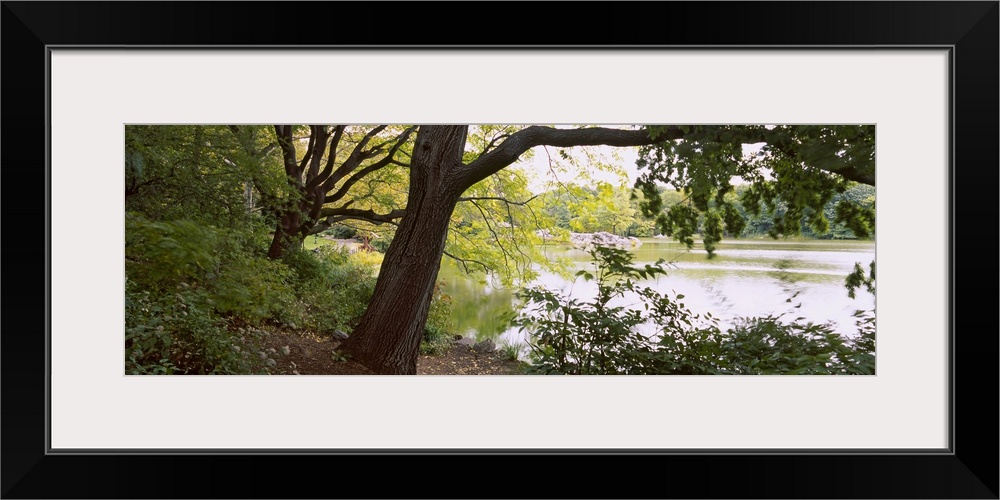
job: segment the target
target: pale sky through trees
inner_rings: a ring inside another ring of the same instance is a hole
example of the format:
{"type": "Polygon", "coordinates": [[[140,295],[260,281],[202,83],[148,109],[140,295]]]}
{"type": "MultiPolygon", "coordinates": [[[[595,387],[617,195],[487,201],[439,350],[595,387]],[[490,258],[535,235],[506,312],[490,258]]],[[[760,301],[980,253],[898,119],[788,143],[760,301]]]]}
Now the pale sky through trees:
{"type": "MultiPolygon", "coordinates": [[[[533,157],[520,159],[514,166],[527,174],[529,178],[529,187],[533,193],[537,194],[552,188],[548,184],[558,181],[567,184],[594,185],[598,182],[606,182],[614,186],[633,187],[638,174],[636,163],[638,156],[638,147],[595,146],[589,148],[605,161],[617,166],[620,172],[603,171],[596,168],[587,169],[591,182],[580,182],[577,172],[572,170],[563,172],[556,169],[555,176],[550,168],[550,157],[553,162],[559,162],[558,152],[559,148],[549,147],[547,155],[544,147],[532,148],[533,157]],[[614,160],[616,153],[620,161],[614,160]]],[[[579,160],[581,166],[587,165],[586,158],[577,148],[568,148],[567,152],[579,160]]],[[[764,143],[743,145],[743,155],[757,153],[764,143]]],[[[740,177],[734,177],[734,184],[745,184],[740,177]]]]}
{"type": "MultiPolygon", "coordinates": [[[[545,147],[532,148],[533,157],[519,160],[515,165],[529,176],[529,187],[533,193],[539,193],[552,188],[547,184],[559,182],[566,184],[594,185],[598,182],[606,182],[616,186],[633,186],[638,172],[635,163],[638,157],[638,148],[628,147],[597,146],[591,148],[607,163],[617,166],[620,172],[603,171],[596,168],[588,168],[586,172],[579,172],[574,169],[562,172],[558,167],[550,170],[550,156],[553,164],[566,164],[558,156],[559,148],[549,147],[547,155],[545,147]],[[590,182],[581,182],[580,174],[590,176],[590,182]],[[620,158],[620,162],[614,159],[615,152],[620,158]]],[[[581,166],[587,166],[586,156],[570,147],[567,152],[578,160],[581,166]]]]}
{"type": "MultiPolygon", "coordinates": [[[[546,147],[537,147],[532,149],[533,157],[520,159],[513,167],[526,172],[529,178],[529,189],[536,194],[546,191],[559,183],[568,184],[576,184],[594,186],[598,182],[606,182],[614,186],[633,187],[638,175],[638,170],[635,163],[638,158],[638,147],[593,146],[588,148],[604,162],[617,167],[618,172],[590,168],[581,179],[579,171],[560,172],[558,168],[554,172],[550,167],[550,161],[559,162],[558,152],[560,148],[549,147],[546,153],[546,147]]],[[[765,143],[743,144],[743,155],[756,154],[765,143]]],[[[568,148],[568,153],[578,159],[581,166],[587,165],[586,158],[582,153],[580,148],[568,148]]],[[[733,184],[746,184],[741,177],[733,177],[733,184]]],[[[554,125],[555,128],[575,128],[579,125],[554,125]]],[[[765,125],[770,130],[775,125],[765,125]]]]}

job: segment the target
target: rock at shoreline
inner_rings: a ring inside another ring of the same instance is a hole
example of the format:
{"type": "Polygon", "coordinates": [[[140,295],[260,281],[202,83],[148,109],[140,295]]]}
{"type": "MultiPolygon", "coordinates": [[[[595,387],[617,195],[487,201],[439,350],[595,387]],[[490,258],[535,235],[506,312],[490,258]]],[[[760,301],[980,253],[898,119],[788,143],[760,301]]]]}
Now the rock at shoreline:
{"type": "Polygon", "coordinates": [[[468,346],[474,351],[481,354],[485,354],[493,352],[496,350],[496,345],[493,340],[487,339],[480,342],[477,342],[475,338],[471,337],[463,337],[454,342],[457,345],[468,346]]]}
{"type": "Polygon", "coordinates": [[[484,340],[484,341],[474,344],[472,348],[475,351],[481,354],[485,354],[493,352],[496,350],[496,346],[494,342],[489,339],[484,340]]]}
{"type": "Polygon", "coordinates": [[[637,249],[643,244],[637,237],[623,237],[605,232],[598,232],[596,233],[571,233],[571,241],[574,247],[578,249],[587,250],[594,246],[601,246],[617,248],[628,250],[637,249]]]}

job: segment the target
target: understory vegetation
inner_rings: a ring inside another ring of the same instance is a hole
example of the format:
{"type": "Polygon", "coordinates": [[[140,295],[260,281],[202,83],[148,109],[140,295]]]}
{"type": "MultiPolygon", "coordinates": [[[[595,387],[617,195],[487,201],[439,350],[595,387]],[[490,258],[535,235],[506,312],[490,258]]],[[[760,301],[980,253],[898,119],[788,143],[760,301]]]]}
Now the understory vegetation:
{"type": "MultiPolygon", "coordinates": [[[[265,374],[280,354],[263,348],[262,337],[275,328],[310,331],[329,337],[333,332],[351,332],[372,296],[382,254],[377,252],[350,252],[345,248],[323,244],[310,251],[297,249],[277,260],[268,259],[260,249],[266,248],[268,235],[264,228],[223,229],[188,220],[153,221],[133,212],[126,217],[125,364],[126,374],[265,374]]],[[[427,324],[426,352],[441,352],[441,338],[450,339],[450,297],[439,291],[435,294],[427,324]]]]}

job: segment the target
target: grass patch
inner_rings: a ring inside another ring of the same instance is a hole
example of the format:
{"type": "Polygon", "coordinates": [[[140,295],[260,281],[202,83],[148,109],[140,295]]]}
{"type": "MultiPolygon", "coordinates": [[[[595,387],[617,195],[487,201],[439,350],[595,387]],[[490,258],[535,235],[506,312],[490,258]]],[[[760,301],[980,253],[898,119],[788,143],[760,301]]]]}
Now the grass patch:
{"type": "Polygon", "coordinates": [[[324,247],[329,246],[337,246],[337,243],[325,238],[318,238],[310,236],[304,240],[303,245],[304,250],[312,250],[316,248],[324,247]]]}

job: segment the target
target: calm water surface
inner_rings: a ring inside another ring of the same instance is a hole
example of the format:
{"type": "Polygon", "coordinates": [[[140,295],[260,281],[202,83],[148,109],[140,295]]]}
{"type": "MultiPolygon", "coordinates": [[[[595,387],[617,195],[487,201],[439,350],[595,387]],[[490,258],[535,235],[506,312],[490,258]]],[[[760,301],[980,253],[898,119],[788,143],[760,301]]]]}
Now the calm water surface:
{"type": "MultiPolygon", "coordinates": [[[[726,240],[717,248],[715,259],[707,260],[705,250],[698,250],[699,241],[691,251],[671,239],[643,238],[643,246],[633,251],[636,265],[642,266],[662,258],[670,263],[667,276],[642,282],[672,297],[676,292],[684,295],[683,303],[694,313],[710,312],[721,320],[719,325],[724,328],[737,317],[779,315],[788,320],[801,317],[816,323],[832,322],[840,333],[850,336],[855,334],[853,314],[857,309],[874,309],[874,296],[860,289],[855,299],[849,298],[843,283],[857,261],[866,269],[875,256],[875,241],[831,240],[726,240]]],[[[445,257],[438,278],[447,282],[446,291],[453,299],[453,320],[458,333],[480,339],[492,338],[499,344],[525,341],[522,332],[508,327],[506,321],[518,308],[513,289],[484,285],[467,277],[451,259],[445,257]]],[[[551,273],[544,273],[532,283],[563,291],[577,298],[590,299],[596,295],[596,284],[580,278],[574,281],[551,273]]],[[[594,269],[589,253],[566,246],[546,246],[549,258],[569,257],[579,269],[594,269]]]]}

